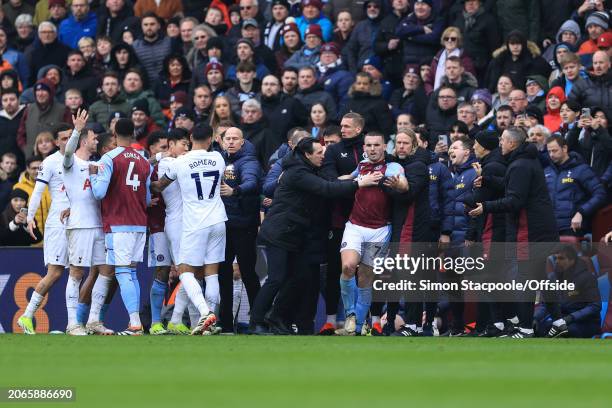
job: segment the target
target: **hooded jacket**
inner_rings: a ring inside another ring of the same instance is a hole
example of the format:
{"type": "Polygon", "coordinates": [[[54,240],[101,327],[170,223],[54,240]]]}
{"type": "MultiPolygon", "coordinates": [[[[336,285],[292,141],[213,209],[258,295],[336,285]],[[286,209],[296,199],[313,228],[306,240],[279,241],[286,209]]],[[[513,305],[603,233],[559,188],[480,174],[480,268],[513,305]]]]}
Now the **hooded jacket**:
{"type": "Polygon", "coordinates": [[[472,165],[476,160],[475,156],[470,156],[466,162],[454,169],[452,181],[454,188],[452,192],[453,210],[453,225],[451,237],[452,242],[457,243],[463,243],[470,224],[470,218],[466,211],[464,203],[472,200],[473,183],[476,177],[476,173],[472,165]]]}
{"type": "MultiPolygon", "coordinates": [[[[60,74],[60,81],[55,88],[54,93],[56,100],[64,104],[64,93],[66,89],[64,85],[65,79],[65,72],[57,65],[53,64],[49,64],[42,67],[38,70],[36,78],[37,81],[42,79],[46,77],[47,73],[50,69],[56,69],[60,74]]],[[[20,103],[27,104],[34,103],[35,99],[34,84],[32,86],[24,90],[20,97],[20,103]]],[[[66,64],[64,63],[62,66],[66,64]]]]}
{"type": "Polygon", "coordinates": [[[385,14],[381,0],[372,0],[364,2],[363,6],[364,10],[364,18],[356,24],[346,44],[343,49],[347,58],[348,69],[352,72],[357,72],[364,61],[373,55],[373,44],[380,27],[381,22],[385,14]],[[379,10],[379,15],[374,19],[370,19],[367,15],[367,7],[369,3],[377,3],[379,10]]]}
{"type": "Polygon", "coordinates": [[[255,147],[246,139],[239,152],[230,155],[226,150],[222,154],[225,160],[226,166],[224,181],[228,186],[234,189],[233,195],[228,197],[222,197],[228,218],[227,224],[232,227],[243,228],[259,225],[259,199],[260,181],[262,174],[262,169],[255,155],[255,147]]]}
{"type": "Polygon", "coordinates": [[[313,228],[313,221],[317,215],[318,208],[317,203],[323,197],[332,198],[353,197],[357,187],[356,183],[351,180],[337,181],[328,181],[318,175],[318,171],[304,156],[297,152],[293,152],[282,161],[283,173],[279,180],[270,209],[260,228],[259,239],[261,243],[276,246],[292,252],[297,252],[304,246],[307,233],[313,228]]]}
{"type": "MultiPolygon", "coordinates": [[[[522,243],[535,242],[554,242],[558,241],[557,227],[552,204],[546,183],[544,172],[539,162],[537,148],[533,144],[525,142],[505,157],[509,164],[504,179],[504,195],[501,199],[483,202],[484,213],[505,213],[506,242],[518,242],[522,243]]],[[[528,248],[522,248],[517,257],[524,259],[528,254],[524,252],[528,248]]]]}
{"type": "Polygon", "coordinates": [[[394,161],[402,165],[409,187],[407,192],[399,193],[390,189],[386,189],[393,199],[392,212],[392,230],[391,241],[404,243],[411,242],[419,243],[431,241],[430,218],[429,191],[428,165],[431,160],[430,152],[418,147],[414,154],[402,159],[395,157],[394,161]]]}
{"type": "Polygon", "coordinates": [[[150,89],[144,89],[133,93],[129,93],[124,90],[122,91],[122,95],[130,106],[132,106],[134,102],[138,100],[143,99],[147,100],[150,116],[154,121],[157,126],[161,127],[165,127],[165,118],[162,111],[159,103],[150,89]]]}
{"type": "Polygon", "coordinates": [[[71,49],[57,39],[52,43],[43,45],[37,37],[33,44],[26,52],[26,57],[29,62],[30,71],[29,78],[30,83],[26,85],[32,85],[35,81],[34,79],[41,68],[49,65],[64,66],[67,60],[67,56],[71,49]]]}
{"type": "MultiPolygon", "coordinates": [[[[20,123],[26,107],[26,105],[21,104],[13,115],[9,115],[4,109],[0,111],[0,129],[3,129],[0,133],[0,157],[7,152],[13,152],[17,154],[21,153],[21,152],[17,144],[17,136],[20,123]]],[[[23,156],[20,161],[23,162],[23,156]]]]}
{"type": "Polygon", "coordinates": [[[344,111],[341,111],[338,116],[340,117],[349,112],[353,112],[361,114],[365,121],[364,132],[375,131],[381,131],[387,141],[394,128],[394,123],[392,115],[387,103],[381,96],[375,96],[368,93],[358,92],[353,92],[351,97],[349,97],[344,111]]]}
{"type": "Polygon", "coordinates": [[[604,206],[606,202],[606,193],[599,179],[590,167],[584,163],[583,159],[576,152],[569,152],[569,158],[566,162],[559,165],[552,163],[544,170],[548,189],[553,206],[558,229],[563,234],[572,234],[571,227],[571,220],[578,211],[583,215],[582,231],[589,231],[590,221],[598,209],[604,206]]]}
{"type": "Polygon", "coordinates": [[[554,95],[558,97],[561,105],[566,101],[566,96],[561,87],[553,87],[548,93],[546,97],[546,115],[544,115],[544,126],[552,133],[557,131],[560,127],[562,123],[562,120],[560,116],[560,107],[556,109],[551,109],[548,100],[551,95],[554,95]]]}
{"type": "MultiPolygon", "coordinates": [[[[48,187],[45,188],[42,194],[40,204],[34,218],[37,226],[41,233],[44,233],[45,224],[51,205],[51,196],[48,187]]],[[[25,170],[19,178],[18,183],[13,186],[13,190],[18,188],[26,192],[31,200],[35,185],[35,180],[31,180],[27,175],[28,174],[25,170]]],[[[28,207],[30,204],[30,200],[28,200],[28,207]]]]}

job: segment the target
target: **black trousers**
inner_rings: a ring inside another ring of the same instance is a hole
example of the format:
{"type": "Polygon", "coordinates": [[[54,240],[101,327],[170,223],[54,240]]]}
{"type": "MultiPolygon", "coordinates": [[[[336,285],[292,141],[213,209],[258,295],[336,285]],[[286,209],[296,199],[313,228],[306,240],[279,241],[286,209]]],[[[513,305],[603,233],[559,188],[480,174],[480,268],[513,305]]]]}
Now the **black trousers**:
{"type": "Polygon", "coordinates": [[[226,241],[225,260],[220,266],[219,275],[220,297],[220,316],[222,330],[225,332],[233,332],[234,318],[232,311],[233,301],[233,262],[235,257],[237,258],[242,280],[246,288],[249,304],[253,304],[260,288],[260,282],[255,270],[256,260],[256,248],[257,226],[241,228],[226,226],[226,241]]]}
{"type": "Polygon", "coordinates": [[[296,268],[298,257],[298,253],[288,251],[279,247],[272,245],[267,245],[265,250],[267,257],[268,276],[264,284],[259,291],[251,309],[251,322],[257,324],[263,324],[267,313],[271,307],[275,298],[292,271],[296,268]]]}
{"type": "Polygon", "coordinates": [[[326,307],[326,315],[333,315],[337,313],[340,297],[340,283],[339,281],[342,268],[340,252],[340,247],[344,230],[344,228],[335,228],[330,231],[330,237],[327,242],[327,263],[325,289],[323,294],[324,296],[326,307]]]}

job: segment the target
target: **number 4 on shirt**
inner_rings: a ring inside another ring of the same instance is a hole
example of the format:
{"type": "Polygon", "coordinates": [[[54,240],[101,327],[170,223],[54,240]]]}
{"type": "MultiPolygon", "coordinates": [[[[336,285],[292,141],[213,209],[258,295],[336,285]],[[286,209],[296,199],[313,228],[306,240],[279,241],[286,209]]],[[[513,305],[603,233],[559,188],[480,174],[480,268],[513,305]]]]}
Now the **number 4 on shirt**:
{"type": "Polygon", "coordinates": [[[214,195],[218,181],[220,177],[219,171],[210,171],[206,172],[201,173],[197,172],[191,173],[191,178],[193,178],[195,182],[197,194],[199,200],[204,200],[203,194],[200,174],[203,178],[210,177],[214,177],[212,185],[208,198],[211,199],[215,196],[214,195]]]}
{"type": "Polygon", "coordinates": [[[133,191],[137,191],[139,186],[141,185],[138,174],[133,174],[133,173],[135,162],[131,161],[130,161],[125,181],[127,186],[132,186],[133,191]]]}

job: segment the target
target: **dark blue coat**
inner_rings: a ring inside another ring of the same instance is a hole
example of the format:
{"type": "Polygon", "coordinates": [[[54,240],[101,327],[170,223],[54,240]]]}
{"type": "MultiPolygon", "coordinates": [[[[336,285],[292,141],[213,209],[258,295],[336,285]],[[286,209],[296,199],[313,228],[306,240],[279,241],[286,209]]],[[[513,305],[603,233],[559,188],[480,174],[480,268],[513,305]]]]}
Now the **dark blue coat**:
{"type": "Polygon", "coordinates": [[[260,180],[262,176],[262,170],[255,154],[255,147],[249,141],[245,140],[243,147],[236,154],[228,154],[225,150],[223,153],[226,165],[226,169],[224,177],[224,182],[234,189],[234,195],[227,197],[222,197],[228,218],[227,224],[234,227],[245,227],[259,224],[259,196],[260,180]]]}
{"type": "Polygon", "coordinates": [[[340,111],[342,111],[347,102],[348,94],[349,89],[355,80],[354,75],[350,72],[345,70],[340,67],[330,69],[320,77],[319,81],[323,86],[325,91],[329,93],[334,99],[340,111]]]}
{"type": "Polygon", "coordinates": [[[452,180],[453,188],[451,195],[453,203],[452,213],[453,217],[453,223],[451,239],[453,243],[463,243],[465,240],[465,236],[470,224],[470,218],[465,208],[464,202],[473,200],[473,183],[476,177],[476,173],[472,165],[476,161],[475,157],[471,156],[468,160],[454,171],[452,180]]]}
{"type": "MultiPolygon", "coordinates": [[[[569,231],[571,227],[571,220],[576,212],[580,212],[585,220],[592,217],[598,209],[606,203],[606,193],[600,181],[590,166],[586,165],[580,155],[574,152],[570,152],[570,158],[563,164],[557,166],[553,163],[544,170],[546,181],[559,231],[569,231]]],[[[588,228],[588,224],[583,219],[583,230],[588,228]]]]}
{"type": "Polygon", "coordinates": [[[440,39],[444,26],[444,19],[435,17],[434,13],[425,21],[419,21],[414,13],[412,13],[402,19],[396,28],[395,34],[402,40],[403,54],[405,64],[417,64],[426,58],[432,59],[440,47],[440,39]],[[432,29],[431,34],[426,34],[424,30],[425,25],[432,29]]]}
{"type": "Polygon", "coordinates": [[[278,183],[278,180],[282,172],[282,159],[291,151],[288,145],[284,142],[270,158],[269,162],[270,168],[268,172],[265,177],[263,184],[262,191],[265,197],[272,198],[275,190],[278,183]]]}
{"type": "MultiPolygon", "coordinates": [[[[432,229],[439,229],[440,232],[448,235],[452,232],[453,222],[452,214],[453,210],[453,202],[452,198],[453,188],[452,176],[448,168],[442,162],[436,161],[428,166],[429,174],[429,192],[430,218],[432,229]]],[[[432,237],[435,239],[439,237],[432,237]]]]}

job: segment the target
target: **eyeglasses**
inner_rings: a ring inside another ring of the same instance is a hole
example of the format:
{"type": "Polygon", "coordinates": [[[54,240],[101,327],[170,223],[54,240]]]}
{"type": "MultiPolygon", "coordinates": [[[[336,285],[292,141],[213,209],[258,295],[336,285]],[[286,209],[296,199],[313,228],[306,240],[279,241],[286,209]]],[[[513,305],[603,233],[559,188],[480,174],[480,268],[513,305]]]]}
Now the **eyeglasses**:
{"type": "Polygon", "coordinates": [[[204,36],[196,36],[198,37],[194,37],[194,40],[206,39],[208,37],[204,36]]]}
{"type": "Polygon", "coordinates": [[[253,8],[253,6],[240,6],[240,10],[249,10],[253,8]]]}
{"type": "Polygon", "coordinates": [[[449,42],[447,41],[454,42],[458,40],[458,37],[444,37],[443,40],[449,42]]]}

